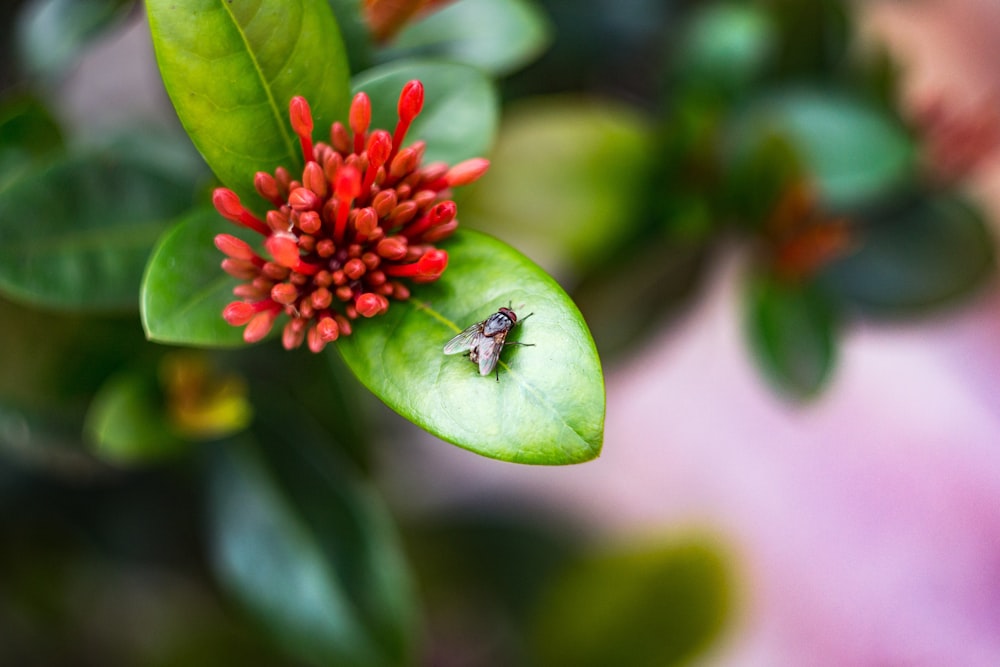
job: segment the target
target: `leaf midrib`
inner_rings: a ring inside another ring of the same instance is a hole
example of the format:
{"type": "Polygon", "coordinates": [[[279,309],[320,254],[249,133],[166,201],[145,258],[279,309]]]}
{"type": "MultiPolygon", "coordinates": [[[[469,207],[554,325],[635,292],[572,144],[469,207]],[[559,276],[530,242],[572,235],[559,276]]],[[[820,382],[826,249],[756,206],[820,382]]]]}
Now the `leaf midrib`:
{"type": "MultiPolygon", "coordinates": [[[[282,115],[274,98],[270,84],[267,80],[254,52],[247,38],[242,25],[240,25],[226,0],[220,0],[219,4],[226,12],[233,24],[245,48],[246,53],[265,93],[267,102],[288,155],[295,155],[295,145],[290,136],[288,129],[282,119],[282,115]]],[[[300,24],[300,37],[301,35],[301,22],[300,24]]]]}

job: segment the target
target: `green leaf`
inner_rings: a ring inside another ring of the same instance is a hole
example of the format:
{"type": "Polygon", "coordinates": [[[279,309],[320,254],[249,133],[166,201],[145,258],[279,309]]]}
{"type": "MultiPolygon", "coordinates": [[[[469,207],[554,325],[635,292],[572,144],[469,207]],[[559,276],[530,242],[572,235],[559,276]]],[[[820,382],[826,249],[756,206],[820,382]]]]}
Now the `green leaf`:
{"type": "Polygon", "coordinates": [[[787,80],[814,80],[818,78],[834,78],[843,73],[845,66],[853,60],[849,51],[854,44],[853,6],[840,0],[815,0],[809,3],[804,3],[797,0],[771,0],[766,6],[777,24],[781,42],[777,51],[778,60],[777,67],[779,76],[787,80]]]}
{"type": "Polygon", "coordinates": [[[829,297],[816,286],[789,283],[769,276],[758,276],[750,285],[747,309],[747,326],[749,338],[758,363],[777,388],[796,398],[805,398],[816,395],[827,381],[835,363],[837,320],[829,297]]]}
{"type": "Polygon", "coordinates": [[[763,8],[748,4],[726,3],[710,3],[696,10],[681,38],[673,65],[674,75],[689,86],[726,93],[743,92],[759,79],[774,57],[777,45],[776,27],[771,17],[763,8]]]}
{"type": "Polygon", "coordinates": [[[758,232],[769,225],[778,203],[794,187],[808,181],[799,153],[789,140],[782,136],[774,134],[758,141],[729,165],[721,201],[723,215],[758,232]]]}
{"type": "Polygon", "coordinates": [[[372,63],[374,46],[373,39],[362,11],[362,0],[328,0],[328,4],[333,12],[341,33],[348,59],[352,73],[361,71],[370,67],[372,63]]]}
{"type": "Polygon", "coordinates": [[[237,193],[247,207],[257,211],[266,205],[253,188],[254,174],[259,171],[273,172],[280,165],[294,172],[303,165],[299,145],[288,119],[288,103],[295,94],[305,96],[311,105],[317,134],[321,137],[334,120],[347,118],[349,71],[340,35],[329,6],[324,0],[262,0],[255,2],[222,2],[218,0],[149,0],[146,4],[158,64],[168,93],[181,121],[199,151],[222,183],[237,193]]]}
{"type": "Polygon", "coordinates": [[[162,343],[210,347],[238,347],[244,345],[242,328],[229,325],[221,316],[226,305],[235,300],[231,290],[240,282],[221,270],[222,254],[215,248],[213,240],[218,233],[226,232],[242,238],[248,242],[259,240],[259,235],[226,221],[213,209],[204,208],[193,212],[178,222],[160,238],[150,258],[142,281],[140,304],[142,323],[148,339],[162,343]]]}
{"type": "Polygon", "coordinates": [[[408,664],[414,638],[414,603],[412,586],[394,529],[378,497],[326,451],[290,425],[268,436],[267,446],[259,446],[247,437],[218,451],[210,469],[210,545],[214,566],[223,583],[289,653],[313,664],[366,667],[387,667],[408,664]]]}
{"type": "Polygon", "coordinates": [[[384,60],[394,60],[401,57],[430,56],[440,57],[475,66],[494,76],[506,75],[535,59],[550,41],[550,28],[548,20],[535,4],[522,0],[461,0],[430,13],[424,19],[407,25],[382,54],[384,60]]]}
{"type": "Polygon", "coordinates": [[[104,383],[91,403],[85,421],[85,433],[97,456],[107,461],[122,465],[148,464],[180,455],[190,450],[192,442],[219,440],[245,430],[253,418],[243,377],[218,369],[203,352],[173,351],[157,359],[157,364],[135,365],[112,376],[104,383]]]}
{"type": "Polygon", "coordinates": [[[129,0],[35,0],[28,4],[18,20],[17,43],[20,64],[28,73],[49,76],[60,75],[77,62],[82,51],[105,29],[118,23],[126,17],[133,3],[129,0]]]}
{"type": "MultiPolygon", "coordinates": [[[[627,355],[634,352],[647,339],[659,333],[695,299],[702,279],[712,257],[712,246],[700,239],[670,235],[652,236],[644,235],[622,250],[619,261],[610,262],[586,274],[573,290],[574,299],[591,322],[591,332],[605,360],[611,355],[627,355]]],[[[689,215],[695,218],[703,213],[692,210],[689,215]]]]}
{"type": "Polygon", "coordinates": [[[63,148],[63,140],[62,131],[54,117],[41,100],[29,95],[16,94],[0,101],[0,191],[17,174],[29,168],[35,160],[55,153],[63,148]]]}
{"type": "Polygon", "coordinates": [[[134,309],[141,276],[149,251],[170,220],[191,205],[194,189],[191,178],[152,164],[143,157],[106,150],[67,156],[52,164],[24,173],[0,192],[0,290],[12,298],[39,305],[69,310],[134,309]]]}
{"type": "Polygon", "coordinates": [[[180,455],[190,445],[175,434],[165,415],[165,398],[151,374],[135,371],[126,371],[110,378],[96,396],[85,421],[85,433],[98,457],[112,463],[127,465],[150,463],[180,455]]]}
{"type": "Polygon", "coordinates": [[[737,156],[752,151],[763,141],[773,141],[775,135],[788,139],[800,154],[806,173],[814,180],[824,201],[833,207],[851,207],[873,200],[905,185],[914,172],[914,147],[901,125],[862,101],[841,95],[809,90],[798,90],[767,97],[759,101],[737,120],[730,137],[737,156]]]}
{"type": "Polygon", "coordinates": [[[652,133],[648,121],[632,109],[608,103],[594,103],[566,97],[551,97],[515,104],[509,110],[486,176],[464,193],[459,212],[462,221],[470,227],[486,231],[517,247],[531,248],[535,258],[559,276],[568,268],[580,272],[607,256],[608,251],[639,222],[638,205],[643,202],[652,156],[652,133]]]}
{"type": "Polygon", "coordinates": [[[850,307],[870,315],[895,316],[911,315],[954,302],[983,284],[995,271],[995,240],[981,212],[966,202],[952,196],[919,196],[906,200],[894,210],[886,212],[858,232],[858,250],[829,267],[824,276],[825,284],[850,307]]]}
{"type": "Polygon", "coordinates": [[[605,402],[603,379],[599,358],[584,320],[570,298],[548,275],[517,251],[494,239],[474,231],[458,232],[448,244],[449,266],[439,281],[419,288],[408,303],[393,303],[386,315],[357,324],[354,335],[340,340],[337,346],[350,368],[367,387],[393,409],[439,437],[485,456],[518,463],[559,464],[582,462],[598,456],[602,445],[605,402]],[[535,347],[509,347],[499,362],[499,383],[493,376],[481,377],[476,366],[461,356],[444,356],[441,348],[460,331],[510,303],[521,318],[509,338],[531,344],[535,347]]]}
{"type": "Polygon", "coordinates": [[[409,80],[418,79],[423,83],[425,94],[423,109],[411,126],[406,138],[407,145],[421,138],[427,142],[423,163],[442,161],[453,164],[469,158],[483,156],[492,144],[496,131],[498,116],[498,103],[496,91],[490,81],[477,69],[464,65],[424,60],[408,60],[377,67],[357,75],[352,82],[354,92],[364,91],[371,98],[372,114],[371,128],[382,128],[392,132],[398,120],[397,109],[399,94],[409,80]]]}
{"type": "MultiPolygon", "coordinates": [[[[7,397],[18,403],[41,409],[50,414],[65,412],[79,418],[97,390],[106,380],[109,373],[127,363],[147,345],[132,316],[118,317],[97,317],[35,309],[0,298],[0,367],[0,396],[7,397]]],[[[79,439],[79,427],[75,436],[79,439]]]]}
{"type": "Polygon", "coordinates": [[[686,664],[710,646],[729,620],[732,603],[730,567],[721,548],[706,538],[691,537],[664,545],[592,556],[573,565],[555,580],[540,602],[533,637],[534,663],[548,667],[663,667],[686,664]]]}

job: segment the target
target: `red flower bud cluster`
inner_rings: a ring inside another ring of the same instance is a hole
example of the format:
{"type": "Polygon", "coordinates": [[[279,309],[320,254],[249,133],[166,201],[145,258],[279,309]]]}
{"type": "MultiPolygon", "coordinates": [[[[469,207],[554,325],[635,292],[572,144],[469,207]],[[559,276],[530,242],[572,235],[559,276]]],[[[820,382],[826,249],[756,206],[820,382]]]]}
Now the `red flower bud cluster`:
{"type": "Polygon", "coordinates": [[[422,165],[424,142],[402,146],[409,127],[422,109],[424,90],[419,80],[404,85],[398,104],[399,121],[393,133],[370,129],[371,103],[366,94],[358,92],[352,103],[347,127],[337,121],[331,126],[329,143],[312,141],[313,121],[308,103],[302,96],[291,99],[289,112],[292,127],[298,137],[306,165],[297,180],[282,166],[272,174],[258,172],[253,182],[258,193],[275,206],[262,220],[244,208],[235,192],[219,187],[213,194],[213,203],[221,215],[264,236],[263,254],[231,234],[218,234],[214,243],[226,256],[221,265],[227,273],[244,281],[233,290],[241,300],[230,303],[222,312],[226,322],[244,328],[244,340],[255,343],[268,335],[281,313],[289,316],[281,337],[285,348],[294,349],[304,342],[316,353],[328,343],[351,333],[351,321],[360,316],[369,318],[386,312],[392,299],[405,300],[411,295],[407,284],[438,280],[448,264],[448,254],[434,245],[451,234],[458,225],[456,204],[448,198],[451,187],[472,183],[490,166],[486,159],[471,159],[452,167],[438,163],[422,165]]]}

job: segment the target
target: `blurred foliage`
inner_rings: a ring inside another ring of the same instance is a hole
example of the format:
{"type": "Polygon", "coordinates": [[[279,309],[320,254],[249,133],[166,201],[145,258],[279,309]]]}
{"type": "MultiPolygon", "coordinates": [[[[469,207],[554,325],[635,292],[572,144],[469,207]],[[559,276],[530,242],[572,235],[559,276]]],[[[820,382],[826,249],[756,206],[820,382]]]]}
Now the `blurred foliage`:
{"type": "Polygon", "coordinates": [[[733,602],[730,566],[720,548],[705,537],[676,538],[662,545],[649,545],[607,553],[583,555],[557,575],[543,593],[538,606],[532,645],[534,656],[533,664],[551,666],[595,667],[612,664],[624,667],[665,667],[684,664],[711,644],[723,628],[733,602]]]}
{"type": "MultiPolygon", "coordinates": [[[[559,515],[471,508],[465,516],[393,517],[379,487],[373,441],[407,447],[416,436],[359,387],[357,373],[417,424],[444,423],[392,398],[394,379],[365,370],[384,343],[409,391],[436,400],[434,377],[410,373],[412,339],[430,331],[447,341],[446,320],[422,323],[408,339],[373,336],[341,357],[282,351],[272,344],[237,349],[241,334],[217,316],[231,288],[210,239],[231,226],[204,205],[215,182],[183,136],[125,133],[80,137],[63,125],[59,88],[93,44],[115,38],[139,5],[121,0],[29,0],[0,7],[0,361],[0,591],[0,664],[244,665],[670,665],[698,659],[727,631],[740,585],[724,547],[698,535],[619,550],[596,550],[559,515]],[[214,349],[179,352],[163,343],[214,349]]],[[[835,372],[840,336],[856,322],[939,314],[972,296],[993,275],[995,242],[983,211],[961,191],[965,152],[939,171],[926,158],[928,142],[947,152],[934,125],[907,118],[897,107],[898,69],[884,49],[858,49],[851,4],[842,1],[460,0],[417,15],[384,43],[371,38],[360,0],[298,3],[343,39],[309,42],[324,60],[296,60],[294,81],[274,85],[251,77],[254,51],[241,60],[246,94],[261,101],[332,73],[323,123],[343,114],[353,89],[371,92],[377,126],[392,127],[399,86],[413,76],[433,83],[414,136],[427,139],[430,158],[452,161],[486,153],[492,170],[458,198],[462,223],[520,248],[570,289],[608,366],[685,312],[719,258],[739,254],[747,345],[774,389],[791,400],[818,399],[835,372]]],[[[464,321],[518,297],[504,270],[572,306],[543,271],[500,243],[472,234],[457,238],[487,259],[457,261],[456,283],[441,283],[449,317],[464,321]]],[[[235,156],[274,139],[273,151],[297,155],[283,117],[257,107],[209,166],[244,177],[258,168],[235,156]]],[[[173,26],[200,48],[288,46],[265,32],[250,37],[184,21],[173,26]]],[[[164,67],[178,85],[224,96],[215,71],[164,67]]],[[[537,342],[561,334],[539,311],[523,332],[537,342]]],[[[495,429],[481,439],[509,459],[520,444],[495,429]]],[[[581,380],[567,367],[568,392],[598,387],[600,370],[581,380]]],[[[204,150],[218,135],[187,125],[204,150]]],[[[536,346],[508,358],[515,367],[546,348],[536,346]]],[[[989,136],[972,136],[972,150],[990,151],[989,136]]],[[[587,329],[576,311],[565,310],[577,329],[587,329]]]]}
{"type": "Polygon", "coordinates": [[[15,43],[21,68],[30,76],[45,78],[56,78],[73,66],[82,51],[92,42],[121,21],[135,4],[132,0],[31,0],[19,16],[15,43]]]}

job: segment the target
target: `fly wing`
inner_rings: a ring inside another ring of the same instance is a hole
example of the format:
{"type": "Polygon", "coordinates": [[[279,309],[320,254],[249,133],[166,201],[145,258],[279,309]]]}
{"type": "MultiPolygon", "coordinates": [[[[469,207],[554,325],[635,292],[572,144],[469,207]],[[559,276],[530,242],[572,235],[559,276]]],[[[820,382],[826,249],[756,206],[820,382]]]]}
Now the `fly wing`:
{"type": "Polygon", "coordinates": [[[460,354],[469,351],[476,343],[476,339],[481,336],[482,327],[482,323],[480,322],[470,326],[454,337],[444,346],[443,351],[444,355],[451,355],[460,354]]]}
{"type": "Polygon", "coordinates": [[[501,332],[492,337],[483,336],[479,341],[478,346],[478,355],[479,371],[482,376],[488,375],[494,370],[504,346],[504,342],[506,337],[506,332],[501,332]]]}

